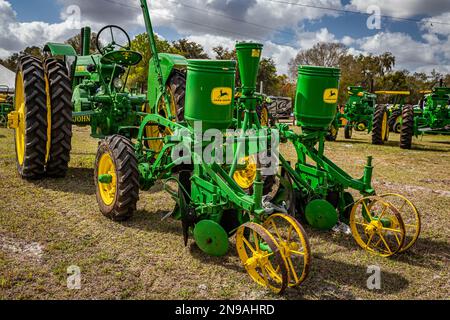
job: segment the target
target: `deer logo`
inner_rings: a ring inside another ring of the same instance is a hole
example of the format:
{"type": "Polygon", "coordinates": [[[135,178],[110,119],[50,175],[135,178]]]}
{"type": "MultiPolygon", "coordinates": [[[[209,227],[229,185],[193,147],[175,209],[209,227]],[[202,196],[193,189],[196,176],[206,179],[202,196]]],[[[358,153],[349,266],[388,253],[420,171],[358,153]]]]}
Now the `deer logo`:
{"type": "Polygon", "coordinates": [[[222,106],[229,105],[232,101],[232,89],[230,88],[224,87],[220,87],[218,88],[214,88],[212,91],[211,97],[213,104],[218,105],[224,105],[222,106]]]}
{"type": "Polygon", "coordinates": [[[219,98],[227,97],[229,94],[227,92],[223,92],[223,91],[221,88],[219,98]]]}

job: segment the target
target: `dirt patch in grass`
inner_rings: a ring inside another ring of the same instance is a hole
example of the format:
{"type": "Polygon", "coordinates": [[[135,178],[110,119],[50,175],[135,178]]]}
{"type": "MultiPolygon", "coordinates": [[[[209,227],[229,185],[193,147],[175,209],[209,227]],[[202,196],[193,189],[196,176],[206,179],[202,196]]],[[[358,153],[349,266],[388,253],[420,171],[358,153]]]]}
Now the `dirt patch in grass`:
{"type": "MultiPolygon", "coordinates": [[[[188,246],[184,247],[180,223],[172,220],[160,221],[162,217],[173,209],[174,203],[158,184],[149,192],[142,192],[137,213],[129,222],[115,223],[106,219],[100,214],[96,203],[93,170],[97,141],[90,138],[88,129],[75,128],[72,158],[68,175],[66,179],[26,182],[17,177],[12,132],[0,128],[0,299],[279,299],[448,299],[450,293],[448,268],[450,257],[450,231],[448,219],[450,215],[450,137],[428,136],[414,142],[414,150],[401,150],[398,146],[398,135],[391,135],[391,141],[385,146],[372,146],[368,135],[356,133],[354,139],[347,141],[340,135],[337,142],[327,144],[326,151],[330,158],[345,170],[356,177],[361,177],[367,156],[374,155],[374,183],[379,193],[396,192],[405,194],[417,205],[423,216],[423,231],[418,243],[406,253],[390,259],[375,257],[358,248],[351,236],[329,232],[321,232],[305,227],[311,242],[313,255],[311,275],[300,288],[288,290],[284,296],[276,296],[255,284],[246,274],[237,257],[232,238],[230,252],[223,258],[205,256],[190,239],[188,246]],[[370,264],[380,266],[382,273],[382,289],[374,291],[367,289],[367,268],[370,264]],[[81,290],[67,289],[67,269],[71,266],[78,266],[81,271],[81,290]]],[[[282,151],[290,161],[295,159],[292,147],[284,146],[282,151]]]]}

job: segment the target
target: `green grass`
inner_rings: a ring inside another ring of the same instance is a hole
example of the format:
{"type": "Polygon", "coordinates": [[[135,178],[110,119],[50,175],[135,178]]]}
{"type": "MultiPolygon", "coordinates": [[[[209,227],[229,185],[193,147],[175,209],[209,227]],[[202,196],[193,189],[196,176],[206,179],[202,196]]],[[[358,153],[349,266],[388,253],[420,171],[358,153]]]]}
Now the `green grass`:
{"type": "MultiPolygon", "coordinates": [[[[353,176],[362,176],[366,156],[374,155],[374,184],[379,193],[394,192],[405,194],[417,205],[423,216],[423,231],[418,243],[406,253],[389,259],[373,256],[358,248],[351,236],[316,231],[306,227],[311,243],[313,256],[311,272],[307,281],[298,289],[290,289],[284,296],[276,296],[254,284],[241,265],[233,245],[228,255],[220,258],[209,257],[202,253],[190,239],[188,247],[184,247],[180,223],[168,220],[161,223],[161,217],[172,209],[175,203],[157,186],[150,192],[142,192],[136,215],[126,223],[113,223],[100,214],[96,203],[93,170],[97,141],[90,138],[88,129],[75,128],[70,170],[66,179],[28,182],[19,179],[16,170],[12,131],[0,128],[0,299],[258,299],[448,299],[450,290],[448,269],[450,254],[449,238],[450,196],[450,137],[427,136],[420,140],[414,140],[414,151],[398,149],[398,135],[393,135],[387,146],[374,146],[369,143],[370,136],[358,132],[350,142],[339,136],[338,142],[327,144],[326,151],[330,158],[353,176]],[[379,265],[382,271],[382,290],[370,291],[366,287],[368,265],[379,265]],[[75,291],[66,288],[66,269],[72,265],[80,266],[82,275],[82,289],[75,291]],[[42,251],[39,257],[23,249],[32,243],[40,244],[42,251]],[[16,250],[7,245],[13,243],[16,250]]],[[[283,152],[294,161],[292,148],[285,145],[283,152]]]]}

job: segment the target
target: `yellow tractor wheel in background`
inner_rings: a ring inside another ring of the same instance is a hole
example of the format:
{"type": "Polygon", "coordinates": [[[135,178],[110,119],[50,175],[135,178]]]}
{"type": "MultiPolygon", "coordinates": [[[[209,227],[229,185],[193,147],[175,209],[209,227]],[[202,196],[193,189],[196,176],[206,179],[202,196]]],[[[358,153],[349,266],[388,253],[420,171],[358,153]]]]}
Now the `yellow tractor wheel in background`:
{"type": "Polygon", "coordinates": [[[138,164],[134,150],[134,147],[130,140],[122,136],[115,135],[106,138],[100,142],[96,158],[94,179],[95,179],[97,201],[102,214],[111,219],[117,221],[123,221],[129,219],[133,214],[136,209],[137,202],[139,197],[139,179],[138,164]]]}
{"type": "Polygon", "coordinates": [[[275,239],[273,235],[262,226],[258,224],[250,222],[243,225],[239,228],[236,234],[236,246],[239,257],[243,265],[250,276],[255,282],[262,286],[266,287],[275,293],[281,294],[288,287],[288,271],[285,259],[282,257],[281,248],[275,239]]]}
{"type": "Polygon", "coordinates": [[[236,183],[244,190],[250,189],[253,185],[256,178],[257,167],[256,160],[255,156],[251,156],[242,158],[237,163],[246,167],[244,169],[238,170],[234,173],[233,178],[236,183]]]}
{"type": "Polygon", "coordinates": [[[265,221],[263,225],[274,237],[281,249],[281,253],[287,264],[288,268],[288,287],[294,287],[299,286],[307,277],[310,269],[311,255],[309,242],[305,231],[298,221],[293,217],[283,214],[273,214],[265,221]]]}
{"type": "Polygon", "coordinates": [[[40,178],[44,175],[47,151],[47,131],[48,117],[46,101],[46,89],[43,66],[40,60],[31,56],[25,56],[19,59],[17,71],[15,88],[14,110],[8,116],[9,127],[15,130],[15,139],[17,167],[18,171],[22,178],[27,179],[36,179],[40,178]]]}
{"type": "MultiPolygon", "coordinates": [[[[170,114],[174,117],[173,122],[180,122],[184,120],[185,93],[186,89],[186,77],[184,73],[176,70],[168,81],[166,89],[170,99],[170,114]]],[[[149,124],[145,130],[145,138],[156,138],[156,140],[149,140],[145,142],[147,148],[157,153],[161,151],[163,147],[163,138],[168,135],[172,134],[169,129],[155,124],[149,124]]],[[[164,98],[161,98],[158,104],[158,108],[157,113],[167,119],[169,114],[165,103],[164,98]]],[[[142,109],[143,112],[152,113],[153,112],[148,105],[144,105],[142,109]]]]}
{"type": "Polygon", "coordinates": [[[264,104],[260,106],[257,106],[257,112],[261,127],[269,127],[270,125],[270,115],[268,107],[264,104]]]}

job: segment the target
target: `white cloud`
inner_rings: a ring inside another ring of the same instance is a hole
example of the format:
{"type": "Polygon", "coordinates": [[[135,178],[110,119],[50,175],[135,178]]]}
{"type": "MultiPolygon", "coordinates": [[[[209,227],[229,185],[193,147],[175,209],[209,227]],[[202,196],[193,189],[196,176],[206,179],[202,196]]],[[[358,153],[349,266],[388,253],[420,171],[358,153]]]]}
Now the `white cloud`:
{"type": "MultiPolygon", "coordinates": [[[[171,28],[183,37],[202,44],[209,55],[214,56],[211,49],[219,44],[232,49],[236,40],[250,40],[262,42],[265,46],[264,55],[274,59],[281,74],[287,72],[287,63],[301,50],[310,48],[319,42],[340,42],[350,47],[349,52],[353,54],[379,54],[390,50],[397,58],[397,68],[406,68],[412,71],[437,69],[446,73],[450,64],[450,25],[422,23],[422,41],[416,40],[407,34],[399,33],[381,32],[373,36],[356,39],[349,35],[339,38],[325,27],[313,32],[304,30],[308,22],[330,16],[338,16],[337,12],[285,4],[264,0],[152,0],[149,4],[154,26],[171,28]],[[287,45],[279,44],[287,39],[294,39],[287,45]],[[279,37],[288,33],[291,37],[279,37]]],[[[75,5],[81,9],[81,26],[90,24],[95,32],[106,24],[119,24],[132,34],[142,30],[144,24],[138,0],[55,0],[64,6],[61,15],[62,22],[52,24],[40,21],[28,22],[19,22],[10,2],[6,0],[0,0],[0,58],[31,45],[42,45],[48,41],[60,42],[65,40],[79,32],[79,26],[75,27],[68,17],[71,12],[66,12],[67,7],[75,5]]],[[[450,1],[430,0],[351,0],[351,4],[345,8],[366,12],[367,6],[375,4],[380,6],[383,15],[390,15],[400,17],[412,17],[426,13],[430,15],[432,21],[450,21],[450,1]]],[[[342,9],[342,0],[302,0],[301,4],[342,9]]]]}
{"type": "Polygon", "coordinates": [[[363,12],[366,12],[367,8],[372,5],[377,6],[381,9],[381,15],[391,16],[401,18],[409,18],[425,14],[430,15],[435,15],[450,10],[450,1],[444,0],[373,0],[351,0],[350,4],[346,8],[363,12]]]}
{"type": "Polygon", "coordinates": [[[435,53],[432,47],[425,43],[417,42],[408,35],[403,33],[395,33],[381,32],[371,37],[366,37],[358,40],[361,49],[367,52],[377,54],[381,54],[388,51],[394,54],[397,59],[397,68],[406,68],[410,70],[414,70],[425,65],[437,64],[435,53]]]}
{"type": "Polygon", "coordinates": [[[430,33],[437,34],[444,36],[450,37],[450,12],[446,12],[439,15],[428,18],[422,20],[422,30],[425,30],[430,33]]]}

